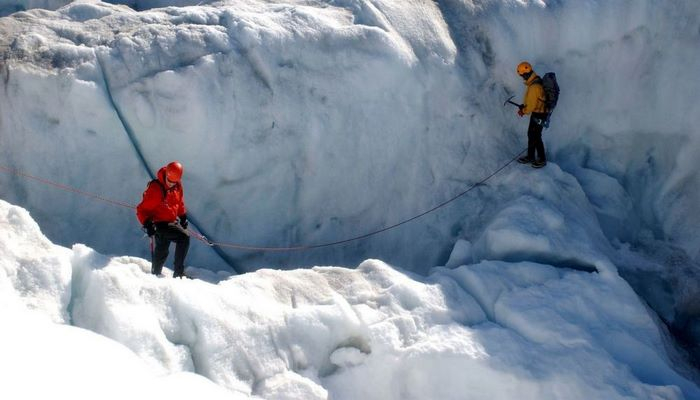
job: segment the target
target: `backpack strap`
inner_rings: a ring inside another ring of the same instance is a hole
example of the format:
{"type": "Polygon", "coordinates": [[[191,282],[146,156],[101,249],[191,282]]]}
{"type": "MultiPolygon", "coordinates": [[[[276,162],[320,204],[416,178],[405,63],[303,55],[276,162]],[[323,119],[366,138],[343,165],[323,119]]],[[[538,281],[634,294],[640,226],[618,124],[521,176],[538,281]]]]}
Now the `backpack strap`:
{"type": "Polygon", "coordinates": [[[167,191],[163,184],[157,179],[154,179],[150,181],[147,186],[150,187],[152,183],[153,184],[157,184],[161,189],[163,199],[165,199],[167,194],[167,191]]]}

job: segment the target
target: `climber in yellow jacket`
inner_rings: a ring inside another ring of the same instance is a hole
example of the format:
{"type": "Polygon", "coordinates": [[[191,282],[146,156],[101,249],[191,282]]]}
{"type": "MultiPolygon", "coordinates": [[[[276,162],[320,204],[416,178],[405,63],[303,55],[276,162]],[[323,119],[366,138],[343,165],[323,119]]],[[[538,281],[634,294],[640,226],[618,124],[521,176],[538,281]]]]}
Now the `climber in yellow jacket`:
{"type": "Polygon", "coordinates": [[[545,106],[545,94],[541,79],[534,71],[528,62],[521,62],[517,67],[517,74],[523,78],[526,88],[522,107],[518,109],[518,116],[531,115],[528,130],[528,151],[527,155],[518,159],[519,162],[524,164],[531,163],[532,167],[539,168],[546,166],[546,158],[544,146],[542,139],[542,131],[547,118],[547,114],[545,106]]]}

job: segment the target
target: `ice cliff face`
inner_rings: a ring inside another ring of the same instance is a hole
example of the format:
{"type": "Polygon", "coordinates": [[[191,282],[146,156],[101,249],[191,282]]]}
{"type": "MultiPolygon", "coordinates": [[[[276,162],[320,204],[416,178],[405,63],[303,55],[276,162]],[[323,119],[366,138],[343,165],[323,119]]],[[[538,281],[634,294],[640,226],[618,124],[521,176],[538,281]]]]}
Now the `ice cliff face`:
{"type": "MultiPolygon", "coordinates": [[[[511,168],[452,205],[401,228],[364,241],[310,252],[284,253],[237,252],[194,245],[190,263],[221,269],[229,264],[242,271],[268,266],[287,268],[318,264],[352,265],[371,256],[420,272],[447,262],[455,242],[463,240],[468,250],[453,263],[500,257],[513,261],[529,259],[591,267],[610,264],[622,243],[673,243],[697,263],[700,239],[694,232],[699,221],[700,180],[695,161],[700,135],[689,117],[700,112],[693,97],[700,89],[696,75],[700,60],[694,48],[700,38],[698,8],[694,1],[666,3],[625,1],[616,3],[546,2],[377,1],[287,2],[249,1],[157,9],[158,2],[131,3],[134,8],[97,2],[76,2],[55,11],[37,10],[17,13],[2,19],[3,89],[0,94],[2,156],[9,167],[132,204],[137,204],[150,172],[174,158],[186,164],[186,199],[196,225],[213,240],[267,246],[325,243],[375,230],[426,210],[489,174],[524,148],[526,123],[501,106],[504,99],[523,90],[512,69],[521,59],[530,59],[538,72],[556,71],[564,92],[545,138],[552,162],[545,172],[511,168]],[[571,244],[565,253],[553,240],[571,244]]],[[[132,211],[103,205],[3,173],[0,196],[28,207],[58,243],[85,242],[106,253],[148,254],[132,211]]]]}
{"type": "MultiPolygon", "coordinates": [[[[130,4],[143,12],[105,3],[77,2],[56,11],[25,11],[3,19],[2,153],[9,166],[130,203],[137,203],[150,171],[173,158],[185,163],[188,203],[198,225],[214,240],[269,246],[321,243],[375,230],[429,208],[486,175],[524,147],[525,124],[500,106],[504,98],[523,90],[512,68],[520,59],[530,59],[538,71],[556,70],[564,91],[551,129],[544,135],[552,159],[577,178],[608,237],[633,242],[643,229],[654,237],[674,241],[697,260],[700,243],[693,230],[698,224],[698,176],[693,158],[700,136],[688,117],[698,113],[697,103],[690,101],[699,88],[694,75],[700,61],[689,49],[697,40],[698,10],[690,1],[671,4],[621,2],[614,5],[577,3],[417,2],[267,2],[249,1],[152,10],[159,3],[130,4]]],[[[421,271],[445,261],[456,239],[477,240],[495,213],[483,204],[486,196],[500,208],[516,197],[497,194],[493,185],[451,207],[383,236],[331,250],[279,255],[226,252],[227,261],[243,270],[269,265],[286,266],[328,262],[353,263],[372,255],[421,271]]],[[[2,195],[36,210],[39,220],[69,222],[46,226],[49,235],[64,243],[82,241],[107,251],[146,253],[134,221],[126,210],[110,210],[3,175],[2,195]]],[[[224,265],[217,254],[195,248],[192,262],[224,265]]]]}
{"type": "MultiPolygon", "coordinates": [[[[698,85],[692,74],[700,62],[687,50],[697,37],[697,9],[689,3],[636,5],[458,3],[411,2],[398,6],[389,2],[246,2],[138,11],[102,3],[75,3],[54,12],[35,10],[4,18],[3,153],[11,166],[135,204],[150,172],[168,160],[179,159],[186,165],[188,204],[197,222],[213,239],[266,246],[318,243],[377,229],[426,209],[482,177],[523,147],[523,125],[498,103],[508,94],[522,91],[512,68],[519,59],[530,59],[538,71],[556,70],[564,90],[561,103],[546,139],[552,159],[578,178],[608,236],[632,242],[641,228],[678,243],[696,260],[700,244],[691,229],[697,225],[698,178],[692,158],[699,136],[687,117],[698,109],[690,100],[698,85]]],[[[456,238],[475,240],[490,216],[480,213],[485,194],[502,204],[514,198],[491,193],[472,196],[460,204],[381,237],[337,249],[290,255],[227,254],[240,269],[327,261],[352,262],[375,255],[418,270],[443,262],[456,238]]],[[[53,195],[50,207],[43,189],[4,177],[3,193],[41,211],[39,218],[64,218],[78,204],[81,211],[67,224],[53,224],[48,233],[67,242],[82,241],[113,251],[138,250],[137,232],[127,211],[109,210],[64,195],[53,195]],[[104,224],[116,227],[116,232],[101,235],[104,224]]],[[[208,251],[197,251],[194,260],[209,261],[219,257],[208,251]]],[[[136,8],[148,9],[159,4],[144,3],[136,8]]]]}

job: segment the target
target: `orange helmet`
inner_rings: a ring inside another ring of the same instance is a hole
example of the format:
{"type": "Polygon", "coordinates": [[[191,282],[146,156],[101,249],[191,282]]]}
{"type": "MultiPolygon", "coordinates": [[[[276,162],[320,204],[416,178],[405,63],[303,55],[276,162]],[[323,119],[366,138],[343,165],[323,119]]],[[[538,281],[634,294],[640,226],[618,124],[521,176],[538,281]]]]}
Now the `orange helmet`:
{"type": "Polygon", "coordinates": [[[182,164],[176,161],[174,161],[169,163],[166,167],[166,177],[169,181],[174,182],[180,182],[183,172],[183,168],[182,164]]]}
{"type": "Polygon", "coordinates": [[[532,68],[531,64],[525,61],[524,61],[517,65],[517,71],[518,75],[521,75],[532,72],[532,68]]]}

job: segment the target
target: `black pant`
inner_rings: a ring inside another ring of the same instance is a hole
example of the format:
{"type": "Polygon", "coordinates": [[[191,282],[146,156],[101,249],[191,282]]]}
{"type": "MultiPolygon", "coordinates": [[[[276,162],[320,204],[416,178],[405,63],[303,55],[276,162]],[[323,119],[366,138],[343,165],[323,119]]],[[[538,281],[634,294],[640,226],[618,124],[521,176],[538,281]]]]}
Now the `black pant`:
{"type": "Polygon", "coordinates": [[[174,223],[156,223],[155,246],[154,252],[152,255],[152,274],[161,275],[162,268],[169,253],[169,248],[170,242],[175,242],[174,271],[174,277],[184,276],[184,261],[188,251],[190,242],[189,233],[178,224],[174,223]]]}
{"type": "Polygon", "coordinates": [[[528,158],[535,161],[535,155],[537,152],[537,160],[542,161],[546,161],[546,158],[544,146],[542,139],[542,132],[544,123],[548,115],[544,113],[532,113],[528,129],[528,158]]]}

